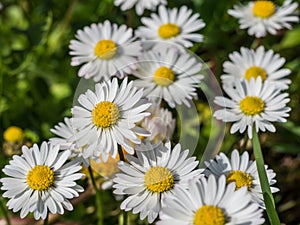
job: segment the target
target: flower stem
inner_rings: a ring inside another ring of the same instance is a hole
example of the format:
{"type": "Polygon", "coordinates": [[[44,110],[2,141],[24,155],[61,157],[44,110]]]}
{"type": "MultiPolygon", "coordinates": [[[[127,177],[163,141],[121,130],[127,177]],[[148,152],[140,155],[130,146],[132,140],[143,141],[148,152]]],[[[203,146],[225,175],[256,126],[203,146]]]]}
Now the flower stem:
{"type": "Polygon", "coordinates": [[[118,151],[120,159],[120,160],[125,162],[125,157],[121,146],[118,146],[118,151]]]}
{"type": "Polygon", "coordinates": [[[3,204],[3,199],[1,196],[0,203],[0,207],[3,214],[5,218],[6,222],[7,225],[11,225],[9,216],[6,208],[3,204]]]}
{"type": "Polygon", "coordinates": [[[102,199],[100,191],[97,187],[93,173],[93,172],[90,166],[88,168],[89,173],[91,178],[92,184],[94,188],[96,196],[97,213],[97,216],[98,220],[97,225],[103,225],[103,214],[102,199]]]}
{"type": "MultiPolygon", "coordinates": [[[[119,144],[118,146],[118,151],[120,159],[120,160],[125,162],[125,157],[121,146],[119,144]]],[[[123,221],[122,225],[127,225],[128,223],[128,213],[125,211],[123,211],[123,221]]]]}
{"type": "Polygon", "coordinates": [[[128,223],[128,213],[125,211],[123,211],[123,225],[127,225],[128,223]]]}
{"type": "Polygon", "coordinates": [[[44,223],[42,224],[47,225],[48,225],[48,223],[49,213],[47,213],[45,220],[44,218],[44,223]]]}
{"type": "Polygon", "coordinates": [[[254,154],[256,162],[260,182],[264,200],[268,217],[271,225],[280,225],[280,221],[275,207],[275,202],[272,195],[269,183],[264,164],[264,160],[257,132],[253,128],[253,144],[254,154]]]}

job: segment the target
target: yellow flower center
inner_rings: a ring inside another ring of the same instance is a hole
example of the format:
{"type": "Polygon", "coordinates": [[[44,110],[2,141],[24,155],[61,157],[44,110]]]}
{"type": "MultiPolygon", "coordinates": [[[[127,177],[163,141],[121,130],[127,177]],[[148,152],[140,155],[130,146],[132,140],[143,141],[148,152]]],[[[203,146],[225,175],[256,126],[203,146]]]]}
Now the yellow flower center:
{"type": "Polygon", "coordinates": [[[24,136],[23,132],[21,128],[14,126],[10,126],[12,127],[7,128],[4,133],[3,136],[4,140],[10,142],[15,142],[22,141],[24,136]]]}
{"type": "Polygon", "coordinates": [[[95,107],[92,112],[92,118],[93,122],[97,127],[106,128],[110,127],[115,124],[118,120],[120,116],[119,107],[118,109],[117,105],[109,101],[105,101],[98,103],[95,107]]]}
{"type": "Polygon", "coordinates": [[[222,210],[216,206],[214,206],[204,205],[197,210],[194,216],[194,225],[224,225],[225,223],[225,216],[222,210]]]}
{"type": "Polygon", "coordinates": [[[262,99],[258,97],[254,96],[246,96],[245,98],[241,100],[239,104],[240,104],[240,108],[245,115],[252,116],[256,115],[260,113],[264,110],[264,103],[262,99]]]}
{"type": "Polygon", "coordinates": [[[115,43],[111,40],[100,40],[96,45],[94,49],[94,52],[97,57],[103,60],[107,60],[113,58],[115,55],[117,51],[117,47],[115,43]]]}
{"type": "Polygon", "coordinates": [[[265,81],[267,77],[267,73],[266,72],[263,68],[255,66],[251,66],[253,67],[248,68],[246,71],[244,76],[246,80],[250,81],[251,78],[254,78],[255,79],[260,76],[263,82],[264,81],[265,81]]]}
{"type": "Polygon", "coordinates": [[[46,190],[53,184],[54,180],[54,172],[48,166],[44,165],[37,165],[27,173],[26,181],[30,188],[34,189],[39,191],[46,190]]]}
{"type": "Polygon", "coordinates": [[[159,27],[158,32],[159,36],[164,39],[168,39],[176,36],[180,33],[180,27],[175,24],[169,23],[165,24],[164,24],[159,27]]]}
{"type": "Polygon", "coordinates": [[[231,171],[231,172],[227,174],[226,179],[226,183],[228,184],[232,182],[235,182],[236,186],[236,190],[244,186],[248,187],[248,190],[250,190],[252,186],[252,177],[248,174],[239,170],[234,170],[236,171],[231,171]]]}
{"type": "Polygon", "coordinates": [[[166,86],[167,86],[173,83],[175,77],[173,71],[169,68],[165,66],[162,66],[155,71],[153,80],[157,85],[166,86]]]}
{"type": "Polygon", "coordinates": [[[261,0],[254,2],[253,10],[253,14],[257,17],[264,18],[268,18],[274,14],[275,10],[275,6],[273,2],[271,1],[263,0],[259,1],[261,0]]]}
{"type": "Polygon", "coordinates": [[[149,191],[154,192],[161,193],[169,190],[173,187],[174,183],[174,177],[170,170],[166,168],[157,166],[153,167],[147,171],[144,177],[145,183],[146,186],[149,191]]]}

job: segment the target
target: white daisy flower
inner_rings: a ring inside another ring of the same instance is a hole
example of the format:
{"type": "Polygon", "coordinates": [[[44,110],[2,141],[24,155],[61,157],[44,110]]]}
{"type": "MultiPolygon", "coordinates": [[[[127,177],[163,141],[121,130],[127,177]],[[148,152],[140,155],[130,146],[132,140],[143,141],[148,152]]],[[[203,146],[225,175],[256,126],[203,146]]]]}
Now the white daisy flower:
{"type": "Polygon", "coordinates": [[[292,81],[284,78],[292,72],[289,69],[281,68],[285,62],[285,59],[278,54],[275,54],[273,50],[265,51],[264,47],[260,46],[255,50],[242,47],[240,52],[234,52],[229,55],[230,61],[224,62],[223,66],[225,74],[221,76],[224,85],[228,85],[227,84],[231,85],[236,78],[241,80],[244,78],[249,81],[252,77],[256,79],[259,75],[261,77],[262,81],[266,80],[273,83],[277,88],[283,89],[287,89],[292,81]]]}
{"type": "Polygon", "coordinates": [[[135,214],[140,213],[140,219],[143,220],[148,216],[149,223],[152,223],[157,217],[162,205],[162,198],[173,194],[173,190],[176,186],[180,186],[184,188],[188,188],[188,180],[197,178],[201,176],[201,170],[197,169],[195,170],[199,162],[195,160],[195,157],[188,157],[189,150],[181,151],[181,147],[178,143],[171,152],[170,142],[166,142],[165,146],[160,143],[157,145],[152,145],[149,143],[143,144],[136,150],[137,158],[132,156],[126,156],[128,163],[121,161],[119,163],[119,168],[122,173],[117,173],[114,179],[114,183],[113,188],[115,188],[114,194],[129,195],[122,203],[120,207],[123,210],[127,211],[131,210],[135,214]]]}
{"type": "Polygon", "coordinates": [[[144,89],[144,96],[152,100],[161,101],[161,99],[165,100],[172,109],[177,105],[184,104],[189,107],[190,106],[190,102],[197,94],[196,90],[199,86],[200,82],[204,76],[199,74],[203,65],[194,57],[187,52],[181,52],[176,48],[172,47],[170,48],[163,48],[158,51],[148,51],[143,53],[139,59],[139,64],[136,71],[133,72],[133,75],[140,79],[134,81],[136,86],[144,89]]]}
{"type": "Polygon", "coordinates": [[[19,156],[15,155],[8,165],[6,165],[2,171],[10,177],[1,178],[0,181],[2,184],[1,190],[6,190],[2,197],[11,198],[7,203],[8,208],[16,212],[21,210],[20,217],[23,218],[30,212],[34,212],[34,218],[37,220],[41,218],[45,219],[48,213],[48,211],[53,214],[63,214],[65,209],[70,210],[74,209],[68,200],[79,196],[78,192],[85,190],[74,182],[80,179],[85,175],[77,173],[81,168],[78,161],[67,162],[71,154],[69,150],[59,152],[59,146],[54,146],[45,142],[39,148],[35,143],[31,149],[24,145],[22,148],[23,155],[19,156]]]}
{"type": "Polygon", "coordinates": [[[247,188],[242,188],[236,191],[234,183],[231,183],[226,186],[226,181],[225,176],[221,176],[218,180],[212,174],[208,179],[202,178],[199,180],[191,180],[189,183],[189,190],[184,190],[179,187],[174,189],[174,195],[169,197],[169,196],[164,199],[165,206],[160,214],[160,221],[158,221],[157,225],[168,225],[172,224],[181,225],[200,225],[204,224],[209,225],[256,225],[263,224],[264,220],[262,217],[262,211],[257,204],[251,202],[251,197],[247,192],[247,188]]]}
{"type": "Polygon", "coordinates": [[[156,142],[161,141],[171,140],[175,129],[176,124],[176,120],[173,117],[171,112],[167,109],[156,107],[150,107],[149,112],[151,112],[150,116],[144,118],[141,124],[141,126],[150,132],[151,134],[147,139],[147,140],[156,142]]]}
{"type": "Polygon", "coordinates": [[[292,28],[291,23],[294,22],[298,22],[299,20],[298,16],[294,15],[299,3],[294,2],[293,4],[291,0],[285,0],[282,6],[276,6],[272,1],[266,0],[260,0],[256,1],[252,1],[245,5],[235,5],[233,9],[227,11],[232,16],[239,19],[240,29],[248,29],[248,34],[252,36],[256,36],[258,38],[266,36],[268,32],[274,36],[278,30],[285,28],[290,29],[292,28]]]}
{"type": "Polygon", "coordinates": [[[71,40],[69,47],[72,56],[71,66],[77,66],[83,64],[85,64],[79,69],[78,76],[88,79],[92,77],[97,83],[97,81],[109,79],[112,75],[117,75],[121,78],[123,78],[125,73],[131,73],[135,67],[135,63],[137,63],[137,56],[139,56],[141,51],[141,47],[139,42],[133,42],[134,39],[133,34],[133,30],[125,25],[119,27],[115,24],[111,24],[107,19],[104,23],[93,24],[89,27],[84,27],[83,30],[78,30],[76,36],[77,40],[71,40]]]}
{"type": "Polygon", "coordinates": [[[167,1],[165,0],[115,0],[114,3],[116,6],[120,6],[121,4],[121,10],[124,11],[125,11],[132,8],[135,4],[135,10],[138,15],[142,15],[145,9],[147,9],[153,11],[155,10],[158,5],[163,4],[167,4],[167,1]]]}
{"type": "Polygon", "coordinates": [[[156,46],[158,49],[161,47],[160,43],[165,45],[166,43],[173,44],[177,44],[184,47],[188,48],[193,46],[193,42],[202,42],[203,36],[197,32],[205,26],[205,24],[202,19],[199,19],[200,15],[197,13],[192,15],[192,11],[185,6],[183,6],[179,9],[176,8],[172,9],[167,9],[165,6],[161,5],[158,10],[158,15],[153,13],[151,14],[151,18],[142,18],[141,20],[144,25],[138,28],[135,34],[143,40],[157,41],[156,46]]]}
{"type": "Polygon", "coordinates": [[[234,82],[235,86],[223,86],[224,90],[230,98],[219,96],[217,96],[213,102],[225,108],[216,111],[214,115],[218,120],[222,120],[225,122],[234,122],[230,130],[230,133],[234,133],[238,131],[242,133],[247,129],[249,138],[252,139],[252,130],[254,126],[257,133],[260,130],[264,132],[267,130],[271,132],[276,132],[275,126],[270,122],[286,122],[285,117],[289,117],[288,113],[291,109],[285,105],[290,101],[287,93],[281,93],[273,84],[266,81],[263,84],[260,75],[257,79],[251,78],[250,83],[243,79],[241,82],[237,80],[234,82]]]}
{"type": "Polygon", "coordinates": [[[148,103],[143,103],[141,99],[144,91],[133,86],[133,82],[127,83],[127,76],[120,86],[118,85],[118,81],[115,77],[112,81],[109,80],[95,85],[95,91],[87,90],[85,94],[81,94],[78,99],[81,106],[76,106],[72,108],[73,120],[73,126],[78,131],[75,136],[77,146],[85,146],[83,153],[83,158],[88,158],[94,155],[102,155],[103,161],[106,161],[109,153],[111,153],[113,158],[115,158],[118,151],[118,144],[125,148],[125,149],[129,154],[133,154],[134,150],[130,143],[139,144],[142,142],[138,136],[147,136],[151,134],[140,127],[136,126],[136,123],[141,121],[145,116],[149,116],[150,113],[144,111],[152,104],[148,103]]]}
{"type": "MultiPolygon", "coordinates": [[[[208,162],[204,162],[207,167],[204,173],[208,176],[211,174],[213,174],[218,177],[225,175],[227,184],[234,182],[236,186],[236,189],[240,189],[240,188],[245,186],[252,197],[252,201],[258,203],[264,209],[264,202],[258,173],[255,161],[249,160],[249,156],[248,152],[244,152],[240,157],[238,150],[233,150],[231,154],[231,160],[223,153],[218,154],[215,159],[212,159],[208,162]]],[[[267,175],[270,186],[276,183],[275,177],[276,175],[272,169],[268,169],[268,165],[265,165],[267,175]]],[[[280,190],[275,187],[270,187],[272,193],[278,192],[280,190]]]]}
{"type": "Polygon", "coordinates": [[[53,137],[49,139],[49,142],[54,145],[60,145],[61,150],[66,149],[70,149],[72,145],[73,145],[75,140],[74,135],[75,132],[72,125],[72,118],[69,118],[65,117],[64,120],[64,122],[60,122],[52,128],[49,130],[54,134],[58,136],[54,137],[53,137]]]}
{"type": "MultiPolygon", "coordinates": [[[[63,122],[59,122],[59,124],[54,126],[55,127],[50,129],[50,130],[53,134],[57,135],[57,137],[53,137],[49,139],[49,142],[53,145],[59,145],[61,150],[65,150],[67,149],[72,151],[71,157],[76,159],[84,164],[84,166],[88,167],[90,163],[88,158],[84,158],[83,156],[84,146],[79,147],[76,142],[76,134],[78,131],[73,128],[73,125],[72,118],[69,118],[65,117],[63,122]]],[[[96,160],[98,159],[98,156],[94,155],[90,157],[91,159],[96,160]]]]}

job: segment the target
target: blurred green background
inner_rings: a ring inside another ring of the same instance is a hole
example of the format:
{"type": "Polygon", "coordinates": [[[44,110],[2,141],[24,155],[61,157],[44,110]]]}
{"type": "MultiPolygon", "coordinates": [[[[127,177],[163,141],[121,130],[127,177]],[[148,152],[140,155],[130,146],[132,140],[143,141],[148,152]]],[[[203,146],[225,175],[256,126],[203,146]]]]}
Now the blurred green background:
{"type": "MultiPolygon", "coordinates": [[[[17,126],[25,130],[25,138],[28,143],[44,141],[53,135],[48,130],[62,120],[64,116],[69,116],[75,90],[80,79],[77,75],[78,67],[71,67],[68,45],[77,30],[94,23],[102,22],[107,19],[120,25],[124,23],[131,27],[135,28],[141,25],[140,18],[136,15],[134,10],[123,12],[113,5],[113,0],[88,1],[84,0],[51,0],[2,1],[3,7],[0,11],[0,135],[1,150],[0,155],[0,168],[7,164],[10,157],[6,153],[8,147],[4,142],[2,133],[10,126],[17,126]]],[[[228,59],[228,54],[234,51],[239,51],[241,46],[254,47],[259,43],[264,45],[268,49],[272,49],[287,59],[285,66],[293,71],[290,77],[292,83],[288,91],[291,99],[289,105],[292,109],[288,124],[277,124],[277,134],[261,134],[262,142],[266,162],[277,174],[278,186],[281,191],[275,195],[279,216],[284,224],[297,224],[300,220],[300,196],[298,186],[300,179],[300,116],[300,24],[295,25],[293,30],[287,31],[281,31],[275,36],[270,35],[262,39],[258,40],[247,35],[246,31],[238,29],[237,20],[229,16],[226,11],[239,1],[233,0],[222,1],[218,0],[172,0],[167,2],[170,8],[185,5],[199,13],[206,24],[206,28],[201,31],[205,38],[203,43],[197,44],[191,49],[208,64],[218,79],[222,73],[222,63],[228,59]]],[[[93,198],[87,197],[84,202],[80,203],[75,210],[57,219],[66,224],[95,224],[95,218],[93,204],[93,198]]],[[[201,135],[199,139],[198,152],[205,146],[210,134],[210,114],[208,106],[204,100],[198,107],[201,124],[201,135]]],[[[117,224],[119,210],[109,190],[104,194],[107,207],[105,209],[105,224],[117,224]]],[[[234,135],[225,139],[221,150],[228,152],[240,145],[239,140],[244,136],[234,135]]],[[[145,11],[144,16],[149,16],[151,12],[145,11]]],[[[284,1],[274,1],[280,5],[284,1]]],[[[137,216],[131,216],[133,222],[137,216]]],[[[138,224],[147,224],[142,221],[138,224]]],[[[246,147],[251,151],[251,146],[246,147]]]]}

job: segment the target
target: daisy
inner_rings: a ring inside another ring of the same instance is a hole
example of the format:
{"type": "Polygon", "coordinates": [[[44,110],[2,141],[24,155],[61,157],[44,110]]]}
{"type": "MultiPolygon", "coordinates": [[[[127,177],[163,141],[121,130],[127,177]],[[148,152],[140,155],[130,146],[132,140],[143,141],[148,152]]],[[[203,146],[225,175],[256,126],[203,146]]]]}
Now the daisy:
{"type": "Polygon", "coordinates": [[[133,75],[140,79],[135,80],[135,85],[141,88],[144,88],[144,96],[148,97],[149,99],[159,101],[163,99],[173,108],[177,105],[185,104],[186,106],[190,106],[190,102],[197,94],[196,90],[204,76],[199,74],[203,65],[193,56],[186,52],[180,52],[177,48],[171,47],[168,48],[163,48],[158,51],[147,51],[143,53],[139,59],[139,64],[136,71],[133,72],[133,75]]]}
{"type": "Polygon", "coordinates": [[[3,139],[8,142],[22,142],[22,141],[24,138],[24,134],[23,130],[19,127],[15,126],[11,126],[7,128],[3,133],[3,139]]]}
{"type": "MultiPolygon", "coordinates": [[[[88,167],[90,163],[88,158],[84,158],[83,156],[84,146],[79,147],[77,142],[76,144],[76,134],[78,131],[74,129],[73,125],[72,118],[69,118],[65,117],[63,122],[59,122],[59,124],[54,126],[54,128],[51,128],[50,131],[57,136],[49,139],[49,142],[54,145],[59,145],[61,150],[65,150],[67,149],[72,151],[72,153],[71,157],[83,163],[85,167],[88,167]]],[[[99,159],[97,155],[93,155],[89,158],[95,160],[99,159]]]]}
{"type": "Polygon", "coordinates": [[[195,157],[188,157],[189,150],[181,151],[181,147],[178,143],[171,152],[171,148],[170,141],[163,145],[160,143],[156,145],[151,145],[149,142],[141,145],[136,151],[137,157],[127,156],[128,163],[121,161],[119,163],[119,168],[122,173],[117,173],[114,179],[114,183],[113,188],[115,188],[114,193],[122,195],[129,195],[121,204],[120,209],[127,211],[131,210],[135,214],[140,213],[140,219],[143,220],[148,216],[149,223],[152,223],[157,217],[162,205],[162,199],[166,196],[172,195],[173,190],[176,186],[180,186],[184,188],[188,188],[188,180],[196,178],[201,176],[201,170],[197,169],[195,170],[199,162],[195,160],[195,157]]]}
{"type": "MultiPolygon", "coordinates": [[[[231,154],[231,160],[223,153],[218,154],[215,159],[211,159],[209,162],[204,162],[207,167],[204,173],[208,176],[211,174],[213,174],[218,177],[225,175],[227,184],[234,182],[236,186],[236,189],[240,189],[240,188],[245,186],[252,197],[252,201],[258,203],[264,209],[264,202],[260,183],[257,169],[255,161],[249,160],[249,156],[248,152],[245,152],[240,156],[237,150],[233,150],[231,154]]],[[[267,175],[270,186],[276,183],[275,177],[276,175],[272,169],[267,169],[269,166],[265,165],[267,175]]],[[[279,189],[271,186],[271,192],[274,193],[279,191],[279,189]]]]}
{"type": "Polygon", "coordinates": [[[263,84],[260,75],[257,79],[251,78],[250,83],[243,79],[241,82],[237,80],[234,82],[235,86],[224,86],[224,90],[230,98],[219,96],[216,97],[214,101],[217,105],[224,107],[224,109],[217,110],[214,114],[214,117],[225,122],[234,122],[230,130],[230,133],[234,133],[238,131],[242,133],[247,129],[249,138],[252,139],[252,130],[254,126],[256,133],[260,130],[264,132],[267,130],[274,133],[276,130],[274,126],[271,122],[286,122],[285,117],[289,117],[288,113],[291,109],[285,105],[290,101],[287,93],[281,93],[273,84],[266,81],[263,84]]]}
{"type": "Polygon", "coordinates": [[[141,124],[141,126],[150,132],[151,134],[146,140],[153,141],[156,143],[159,141],[164,141],[172,139],[172,136],[174,132],[176,124],[176,120],[173,117],[171,112],[167,109],[156,107],[151,107],[148,111],[152,112],[150,116],[144,118],[141,124]]]}
{"type": "Polygon", "coordinates": [[[139,42],[133,42],[134,38],[132,29],[123,25],[119,27],[115,24],[111,24],[107,19],[104,23],[93,24],[89,27],[84,27],[83,30],[78,30],[76,36],[77,40],[71,40],[69,47],[72,58],[71,65],[76,66],[83,64],[83,66],[79,69],[78,76],[88,79],[92,77],[97,83],[97,81],[109,79],[112,75],[117,75],[121,78],[123,78],[125,73],[131,73],[134,68],[137,61],[137,56],[140,55],[141,47],[139,42]]]}
{"type": "Polygon", "coordinates": [[[166,44],[167,43],[173,44],[175,43],[181,46],[188,48],[193,46],[193,42],[202,42],[203,36],[197,32],[206,26],[202,19],[199,19],[200,15],[197,13],[192,15],[192,11],[185,6],[183,6],[179,9],[176,8],[172,9],[167,9],[165,6],[161,5],[158,10],[158,15],[153,13],[151,14],[151,18],[142,18],[141,20],[144,25],[138,28],[135,34],[143,40],[157,41],[158,47],[157,45],[158,50],[161,46],[160,47],[160,43],[166,44]]]}
{"type": "Polygon", "coordinates": [[[130,143],[140,144],[142,140],[136,135],[145,136],[151,135],[149,133],[140,127],[136,126],[136,123],[141,121],[145,116],[149,116],[150,113],[144,111],[152,104],[148,103],[143,103],[141,99],[144,91],[133,86],[133,82],[127,83],[127,76],[119,87],[117,79],[115,77],[111,82],[110,80],[95,84],[95,91],[87,90],[85,94],[81,94],[78,99],[80,106],[76,106],[72,109],[73,119],[73,126],[78,131],[75,136],[77,146],[85,146],[83,153],[83,158],[88,158],[93,155],[99,156],[101,153],[103,161],[106,161],[110,152],[113,158],[116,157],[118,150],[118,144],[125,148],[125,149],[129,154],[133,154],[134,150],[130,143]]]}
{"type": "Polygon", "coordinates": [[[121,4],[121,10],[124,11],[130,9],[135,5],[135,10],[138,15],[142,15],[145,9],[151,10],[151,11],[155,10],[156,6],[160,5],[161,4],[167,4],[167,1],[165,0],[115,0],[114,3],[116,6],[120,6],[121,4]]]}
{"type": "Polygon", "coordinates": [[[54,134],[58,136],[54,137],[53,137],[49,139],[49,142],[54,145],[60,145],[60,148],[63,149],[69,149],[73,144],[75,139],[74,137],[75,132],[72,123],[72,119],[67,117],[65,117],[64,120],[64,122],[60,122],[52,128],[49,130],[54,134]]]}
{"type": "Polygon", "coordinates": [[[236,191],[235,190],[235,184],[231,183],[226,186],[226,179],[224,175],[217,179],[212,175],[207,180],[203,178],[199,180],[191,180],[189,183],[189,190],[184,190],[178,187],[174,189],[174,195],[169,197],[169,196],[164,199],[164,206],[160,215],[160,220],[156,225],[167,225],[171,224],[184,225],[243,225],[256,225],[263,224],[264,220],[262,217],[262,211],[257,204],[250,202],[251,198],[246,188],[242,188],[236,191]]]}
{"type": "Polygon", "coordinates": [[[81,186],[77,185],[74,181],[81,179],[84,175],[78,172],[81,168],[78,161],[67,162],[72,152],[68,150],[59,153],[59,146],[54,146],[45,142],[39,148],[35,143],[31,149],[24,145],[22,148],[22,156],[16,156],[16,154],[7,166],[2,170],[8,177],[0,179],[3,186],[0,189],[5,191],[2,197],[11,198],[7,203],[8,208],[16,212],[21,210],[20,217],[23,218],[30,212],[34,212],[34,218],[37,220],[41,218],[45,219],[49,211],[53,214],[64,214],[64,208],[71,211],[73,208],[69,200],[80,195],[78,193],[84,190],[81,186]]]}
{"type": "Polygon", "coordinates": [[[254,35],[258,38],[266,36],[268,32],[274,36],[278,30],[285,28],[290,29],[292,28],[291,23],[294,22],[298,22],[299,20],[298,16],[294,15],[299,4],[295,2],[293,4],[291,0],[285,0],[282,6],[276,6],[272,1],[264,0],[259,0],[254,2],[252,1],[245,5],[235,5],[233,9],[227,11],[232,16],[239,19],[240,27],[242,29],[248,29],[248,34],[252,36],[254,35]]]}
{"type": "Polygon", "coordinates": [[[281,89],[287,89],[291,81],[288,79],[283,79],[292,72],[289,69],[281,68],[285,62],[285,59],[278,54],[275,54],[273,50],[265,51],[264,47],[261,46],[254,50],[243,47],[241,48],[240,52],[234,52],[229,55],[230,61],[226,61],[223,65],[224,71],[226,74],[222,75],[221,78],[224,84],[227,85],[227,84],[231,85],[235,79],[240,79],[240,80],[244,78],[249,81],[252,77],[256,79],[259,75],[263,81],[268,81],[272,82],[275,86],[281,89]]]}

